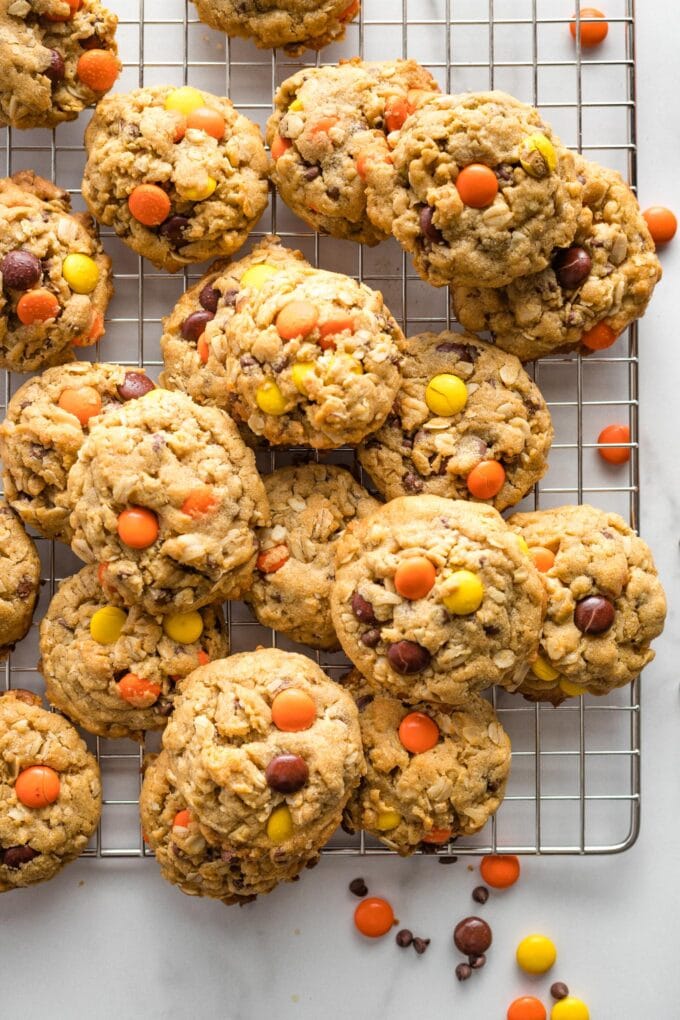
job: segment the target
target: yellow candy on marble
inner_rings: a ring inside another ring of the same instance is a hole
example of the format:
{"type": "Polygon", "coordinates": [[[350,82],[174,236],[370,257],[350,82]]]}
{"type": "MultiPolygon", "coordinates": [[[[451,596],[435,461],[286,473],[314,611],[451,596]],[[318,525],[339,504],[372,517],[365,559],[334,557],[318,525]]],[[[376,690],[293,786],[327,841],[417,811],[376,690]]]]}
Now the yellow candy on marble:
{"type": "Polygon", "coordinates": [[[527,937],[520,942],[516,951],[517,962],[521,969],[530,974],[542,974],[548,971],[554,964],[557,958],[557,950],[552,940],[545,936],[534,934],[527,937]]]}
{"type": "Polygon", "coordinates": [[[243,288],[251,288],[255,290],[260,290],[274,276],[278,274],[279,270],[275,267],[266,263],[260,263],[248,269],[243,275],[240,282],[243,288]]]}
{"type": "Polygon", "coordinates": [[[551,1020],[590,1020],[590,1015],[589,1010],[585,1003],[581,1000],[571,996],[568,996],[553,1005],[551,1011],[551,1020]]]}
{"type": "Polygon", "coordinates": [[[522,167],[529,176],[536,178],[543,178],[557,169],[557,156],[553,145],[547,137],[539,132],[526,138],[522,144],[520,155],[520,162],[522,167]]]}
{"type": "Polygon", "coordinates": [[[286,410],[286,401],[279,387],[275,382],[268,380],[263,383],[256,391],[256,401],[259,408],[266,414],[277,416],[283,415],[286,410]]]}
{"type": "Polygon", "coordinates": [[[376,823],[376,828],[380,831],[388,831],[397,827],[402,820],[402,816],[397,812],[393,810],[388,810],[379,813],[376,823]]]}
{"type": "Polygon", "coordinates": [[[315,369],[312,363],[299,362],[294,364],[291,369],[291,374],[293,383],[300,393],[306,394],[306,383],[309,378],[314,375],[315,369]]]}
{"type": "Polygon", "coordinates": [[[79,253],[75,253],[67,256],[64,260],[62,266],[62,274],[71,289],[78,294],[90,294],[97,285],[100,275],[97,263],[89,256],[79,253]]]}
{"type": "Polygon", "coordinates": [[[450,374],[440,374],[431,379],[426,389],[425,400],[430,411],[434,414],[441,417],[450,417],[462,411],[466,405],[468,397],[468,392],[465,383],[457,376],[450,374]]]}
{"type": "Polygon", "coordinates": [[[559,681],[559,686],[562,691],[569,696],[576,696],[574,697],[582,696],[588,693],[587,688],[581,685],[579,685],[565,678],[564,678],[559,681]]]}
{"type": "Polygon", "coordinates": [[[281,844],[290,838],[293,834],[294,828],[291,814],[289,808],[285,804],[276,808],[271,814],[267,823],[267,835],[272,842],[276,844],[281,844]]]}
{"type": "Polygon", "coordinates": [[[91,636],[97,643],[104,645],[114,644],[120,637],[128,615],[123,609],[113,606],[104,606],[96,611],[91,618],[89,627],[91,636]]]}
{"type": "Polygon", "coordinates": [[[215,191],[217,187],[217,181],[210,176],[207,176],[205,184],[200,187],[190,188],[180,191],[181,197],[189,201],[198,202],[208,199],[215,191]]]}
{"type": "Polygon", "coordinates": [[[170,639],[181,644],[191,644],[199,640],[204,628],[203,619],[198,611],[170,614],[163,619],[163,630],[170,639]]]}
{"type": "Polygon", "coordinates": [[[547,683],[555,681],[560,675],[545,658],[539,655],[531,667],[531,672],[540,680],[547,683]]]}
{"type": "Polygon", "coordinates": [[[185,116],[206,105],[204,94],[197,89],[190,86],[182,86],[169,94],[165,101],[165,109],[171,111],[176,111],[185,116]]]}
{"type": "Polygon", "coordinates": [[[450,575],[446,582],[447,593],[442,600],[448,611],[454,615],[468,615],[477,611],[483,602],[484,594],[484,587],[478,576],[469,570],[459,570],[450,575]]]}

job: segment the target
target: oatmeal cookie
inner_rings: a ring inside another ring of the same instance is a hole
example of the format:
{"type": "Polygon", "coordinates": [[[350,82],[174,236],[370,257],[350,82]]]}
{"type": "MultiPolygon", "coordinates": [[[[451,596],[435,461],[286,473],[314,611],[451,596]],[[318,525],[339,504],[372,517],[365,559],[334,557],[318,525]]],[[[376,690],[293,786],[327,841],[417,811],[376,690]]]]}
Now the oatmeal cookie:
{"type": "Polygon", "coordinates": [[[39,557],[34,543],[24,530],[20,522],[4,501],[0,500],[0,660],[6,657],[16,643],[24,638],[30,628],[39,591],[41,568],[39,557]]]}
{"type": "Polygon", "coordinates": [[[104,316],[113,291],[110,259],[103,251],[94,223],[87,214],[71,213],[70,198],[66,192],[31,171],[22,171],[0,181],[0,367],[19,372],[27,372],[73,360],[73,346],[89,346],[104,335],[104,316]]]}
{"type": "Polygon", "coordinates": [[[260,550],[254,584],[246,598],[261,625],[272,628],[299,642],[315,648],[329,650],[339,648],[330,613],[330,594],[334,573],[334,546],[351,520],[364,518],[379,505],[345,468],[332,465],[311,463],[300,466],[281,468],[264,478],[271,514],[271,525],[258,531],[260,550]]]}
{"type": "Polygon", "coordinates": [[[128,246],[161,268],[174,272],[188,264],[235,252],[244,242],[268,203],[268,160],[258,127],[236,111],[230,101],[190,87],[153,86],[110,97],[99,103],[84,137],[88,156],[83,182],[83,196],[94,217],[114,230],[128,246]]]}
{"type": "Polygon", "coordinates": [[[345,814],[345,824],[353,831],[365,830],[402,855],[409,855],[422,844],[441,844],[451,839],[479,832],[503,801],[511,760],[510,741],[490,704],[475,694],[459,709],[422,703],[409,707],[387,694],[374,694],[356,669],[343,680],[355,698],[359,710],[362,739],[367,766],[367,774],[349,801],[345,814]]]}
{"type": "Polygon", "coordinates": [[[603,695],[632,681],[655,656],[650,643],[662,633],[666,612],[666,601],[650,549],[619,515],[586,505],[563,507],[513,515],[508,522],[527,543],[533,558],[540,567],[547,591],[547,612],[540,639],[539,654],[519,691],[532,700],[547,700],[557,704],[569,696],[585,694],[603,695]]]}
{"type": "Polygon", "coordinates": [[[577,178],[573,155],[564,148],[535,109],[504,93],[494,92],[435,97],[427,102],[406,121],[396,141],[390,161],[367,162],[368,216],[381,230],[391,230],[404,248],[414,256],[416,271],[436,287],[448,284],[497,287],[547,267],[554,248],[570,245],[576,231],[582,187],[577,178]]]}
{"type": "Polygon", "coordinates": [[[365,519],[351,523],[336,546],[336,578],[331,597],[333,623],[344,650],[376,692],[387,692],[410,704],[425,701],[455,705],[466,704],[470,695],[495,683],[515,690],[524,678],[537,649],[545,598],[540,576],[516,537],[493,507],[426,495],[396,498],[365,519]]]}
{"type": "Polygon", "coordinates": [[[635,196],[618,173],[577,157],[577,169],[584,182],[583,205],[572,247],[555,249],[550,266],[539,273],[517,279],[506,287],[495,290],[477,286],[452,288],[452,303],[456,316],[465,327],[478,332],[489,330],[497,346],[527,361],[556,352],[582,347],[586,353],[607,347],[635,320],[643,316],[662,271],[652,239],[635,196]]]}
{"type": "Polygon", "coordinates": [[[64,865],[79,856],[96,828],[101,812],[101,784],[98,764],[72,725],[59,715],[42,709],[40,697],[27,691],[11,690],[0,695],[0,893],[52,878],[64,865]]]}
{"type": "Polygon", "coordinates": [[[0,426],[0,454],[4,467],[4,484],[6,498],[27,526],[33,527],[44,536],[70,542],[69,511],[65,501],[67,477],[95,417],[138,397],[155,387],[143,368],[130,368],[117,365],[75,362],[68,365],[51,368],[24,383],[10,400],[5,420],[0,426]]]}
{"type": "Polygon", "coordinates": [[[313,661],[304,656],[269,648],[240,654],[197,669],[185,683],[162,739],[176,786],[205,834],[212,840],[259,851],[271,851],[278,846],[286,855],[297,856],[316,851],[329,826],[337,824],[348,799],[364,771],[357,709],[350,695],[327,677],[313,661]]]}
{"type": "Polygon", "coordinates": [[[229,654],[222,610],[217,606],[207,606],[196,612],[153,617],[136,607],[126,609],[106,584],[107,573],[94,566],[89,566],[62,582],[40,626],[41,670],[45,678],[47,699],[74,722],[94,734],[114,739],[126,737],[143,742],[145,731],[163,729],[172,710],[174,696],[183,679],[199,665],[229,654]]]}
{"type": "Polygon", "coordinates": [[[381,429],[363,441],[358,452],[360,461],[386,499],[423,492],[451,498],[485,500],[500,511],[519,502],[547,471],[547,457],[554,434],[550,414],[541,393],[516,358],[465,333],[425,333],[408,339],[402,365],[403,383],[390,414],[381,429]]]}
{"type": "Polygon", "coordinates": [[[68,479],[67,500],[73,511],[70,521],[74,534],[72,550],[86,562],[106,564],[106,583],[129,605],[139,605],[152,615],[191,611],[226,598],[238,598],[250,587],[257,550],[254,528],[268,521],[268,507],[263,484],[256,470],[253,452],[245,447],[232,420],[216,409],[199,407],[184,395],[157,389],[105,415],[86,437],[68,479]]]}
{"type": "Polygon", "coordinates": [[[200,21],[231,36],[251,38],[259,48],[284,48],[288,56],[300,56],[306,48],[317,50],[344,37],[347,24],[360,13],[360,0],[283,0],[277,2],[256,0],[194,0],[200,21]]]}
{"type": "Polygon", "coordinates": [[[372,224],[367,215],[365,178],[367,161],[389,157],[387,134],[399,128],[409,114],[415,111],[424,99],[440,89],[432,76],[412,59],[369,63],[356,58],[339,64],[303,69],[285,81],[278,89],[275,98],[275,110],[267,125],[267,138],[273,158],[272,178],[284,202],[315,230],[337,237],[374,245],[390,235],[372,224]]]}
{"type": "Polygon", "coordinates": [[[24,129],[54,127],[64,121],[74,120],[83,109],[96,103],[113,85],[121,69],[115,38],[118,17],[95,0],[0,0],[0,63],[3,73],[0,82],[0,124],[24,129]]]}

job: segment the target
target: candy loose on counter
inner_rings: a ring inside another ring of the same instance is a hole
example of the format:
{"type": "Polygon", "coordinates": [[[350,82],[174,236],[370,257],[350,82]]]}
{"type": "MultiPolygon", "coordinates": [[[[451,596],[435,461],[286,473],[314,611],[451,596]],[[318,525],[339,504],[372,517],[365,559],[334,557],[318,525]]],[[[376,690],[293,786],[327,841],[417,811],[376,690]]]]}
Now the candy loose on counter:
{"type": "Polygon", "coordinates": [[[84,386],[77,388],[67,388],[62,391],[59,397],[58,406],[63,410],[73,415],[84,426],[88,424],[90,418],[100,414],[102,409],[102,403],[100,395],[94,387],[84,386]]]}
{"type": "MultiPolygon", "coordinates": [[[[603,428],[598,437],[598,444],[630,443],[630,428],[624,424],[612,424],[603,428]]],[[[631,448],[606,445],[598,447],[598,453],[604,460],[611,464],[620,465],[630,461],[631,448]]]]}
{"type": "Polygon", "coordinates": [[[290,687],[280,692],[274,697],[271,708],[272,722],[281,732],[299,732],[310,728],[316,718],[316,704],[310,695],[298,688],[290,687]]]}
{"type": "Polygon", "coordinates": [[[367,897],[355,908],[354,921],[359,932],[367,937],[378,938],[388,933],[395,921],[394,912],[388,901],[378,897],[367,897]]]}
{"type": "Polygon", "coordinates": [[[507,888],[515,884],[520,876],[520,865],[519,858],[514,855],[495,854],[484,856],[480,864],[480,872],[483,879],[489,886],[500,889],[507,888]]]}
{"type": "Polygon", "coordinates": [[[192,644],[199,640],[204,628],[203,618],[198,611],[169,614],[163,618],[163,630],[170,639],[180,644],[192,644]]]}
{"type": "Polygon", "coordinates": [[[491,168],[483,164],[476,163],[468,165],[461,170],[455,182],[460,198],[465,205],[475,209],[484,208],[492,204],[499,190],[498,178],[491,168]]]}
{"type": "Polygon", "coordinates": [[[350,892],[357,897],[362,898],[368,894],[368,888],[362,876],[354,879],[350,882],[348,887],[350,892]]]}
{"type": "Polygon", "coordinates": [[[558,1000],[566,998],[569,994],[568,986],[563,982],[555,982],[551,985],[550,994],[553,999],[558,1000]]]}
{"type": "Polygon", "coordinates": [[[158,537],[159,529],[157,517],[152,511],[142,507],[131,507],[121,512],[118,518],[117,530],[121,542],[131,548],[141,550],[152,546],[158,537]]]}
{"type": "Polygon", "coordinates": [[[395,935],[395,940],[398,946],[402,948],[406,948],[412,945],[414,938],[413,933],[408,929],[402,929],[395,935]]]}
{"type": "Polygon", "coordinates": [[[15,792],[18,799],[24,806],[37,809],[45,807],[55,802],[59,796],[60,790],[60,781],[58,773],[49,766],[30,766],[19,773],[15,783],[15,792]]]}
{"type": "Polygon", "coordinates": [[[459,951],[467,956],[481,956],[488,950],[492,943],[492,931],[487,922],[478,917],[472,916],[464,919],[458,923],[454,930],[453,936],[454,942],[459,951]]]}
{"type": "Polygon", "coordinates": [[[474,901],[480,904],[484,904],[488,901],[489,897],[489,890],[484,886],[476,886],[472,893],[472,897],[474,901]]]}
{"type": "Polygon", "coordinates": [[[472,974],[472,969],[470,965],[466,963],[461,963],[457,965],[455,970],[455,974],[458,980],[462,982],[470,978],[472,974]]]}
{"type": "Polygon", "coordinates": [[[398,732],[400,741],[405,749],[414,754],[420,754],[432,749],[439,741],[440,733],[437,724],[427,714],[420,712],[411,712],[402,719],[398,732]]]}
{"type": "MultiPolygon", "coordinates": [[[[604,20],[593,21],[584,23],[583,19],[605,19],[604,13],[598,9],[585,7],[587,8],[580,8],[580,41],[582,47],[593,47],[602,43],[608,34],[608,23],[604,20]]],[[[577,27],[576,22],[575,17],[570,23],[569,27],[572,38],[576,40],[577,27]]]]}
{"type": "Polygon", "coordinates": [[[532,996],[524,996],[513,1001],[508,1008],[507,1013],[507,1020],[546,1020],[547,1014],[545,1007],[538,999],[532,996]]]}
{"type": "Polygon", "coordinates": [[[554,964],[557,958],[557,950],[552,940],[545,936],[534,934],[526,937],[519,944],[516,951],[517,962],[521,969],[528,973],[535,974],[542,974],[549,970],[554,964]]]}
{"type": "Polygon", "coordinates": [[[669,209],[661,206],[653,206],[643,212],[643,216],[654,241],[657,245],[667,243],[672,240],[676,233],[677,229],[677,219],[673,212],[669,209]]]}
{"type": "Polygon", "coordinates": [[[158,227],[167,219],[171,210],[170,196],[160,187],[151,183],[139,185],[133,189],[128,198],[128,207],[131,215],[141,224],[148,227],[158,227]]]}
{"type": "Polygon", "coordinates": [[[432,588],[435,582],[436,574],[435,568],[431,561],[421,556],[415,556],[408,559],[401,563],[395,573],[394,580],[395,588],[398,594],[410,600],[416,600],[424,598],[432,588]]]}
{"type": "Polygon", "coordinates": [[[590,1020],[590,1014],[587,1006],[582,1000],[569,996],[567,996],[554,1004],[551,1010],[550,1020],[590,1020]]]}

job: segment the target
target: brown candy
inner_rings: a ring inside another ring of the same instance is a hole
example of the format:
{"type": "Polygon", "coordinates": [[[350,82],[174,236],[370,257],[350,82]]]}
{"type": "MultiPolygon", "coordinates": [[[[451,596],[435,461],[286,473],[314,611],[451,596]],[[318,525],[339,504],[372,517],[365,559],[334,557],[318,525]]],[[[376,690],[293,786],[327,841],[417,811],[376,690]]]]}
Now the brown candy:
{"type": "Polygon", "coordinates": [[[190,341],[197,342],[205,330],[207,324],[214,318],[214,314],[206,310],[200,310],[189,315],[182,325],[181,332],[183,339],[190,341]]]}
{"type": "Polygon", "coordinates": [[[59,52],[55,50],[50,50],[50,63],[43,73],[53,83],[57,83],[65,78],[65,64],[63,58],[59,52]]]}
{"type": "Polygon", "coordinates": [[[444,239],[442,233],[433,223],[433,218],[435,210],[429,206],[424,206],[420,212],[420,227],[421,231],[426,238],[434,243],[439,244],[443,243],[444,239]]]}
{"type": "Polygon", "coordinates": [[[464,963],[460,963],[456,968],[455,972],[456,976],[459,981],[464,981],[470,978],[472,974],[472,969],[468,964],[464,963]]]}
{"type": "Polygon", "coordinates": [[[42,265],[39,259],[30,252],[20,249],[7,253],[0,263],[0,271],[2,275],[4,288],[10,290],[25,291],[33,287],[42,278],[42,265]]]}
{"type": "Polygon", "coordinates": [[[407,929],[402,929],[395,935],[395,940],[398,946],[402,948],[407,948],[415,941],[412,932],[407,929]]]}
{"type": "Polygon", "coordinates": [[[173,245],[182,245],[184,238],[184,233],[190,224],[190,220],[186,217],[179,215],[174,215],[168,219],[160,226],[159,231],[160,235],[167,238],[173,245]]]}
{"type": "Polygon", "coordinates": [[[583,634],[594,635],[602,634],[611,628],[615,617],[615,609],[611,602],[603,596],[588,596],[577,603],[574,612],[574,623],[583,634]]]}
{"type": "Polygon", "coordinates": [[[356,590],[352,597],[351,604],[352,610],[356,618],[363,623],[374,625],[378,622],[374,614],[374,610],[372,604],[363,598],[356,590]]]}
{"type": "Polygon", "coordinates": [[[579,246],[573,246],[567,249],[560,249],[554,257],[552,264],[560,286],[566,289],[574,289],[589,275],[592,265],[592,261],[587,251],[579,246]]]}
{"type": "Polygon", "coordinates": [[[488,950],[492,942],[492,931],[487,922],[480,918],[472,916],[464,919],[455,927],[453,935],[454,943],[461,953],[467,956],[480,957],[488,950]]]}
{"type": "Polygon", "coordinates": [[[483,886],[478,886],[473,890],[472,895],[473,900],[478,903],[483,904],[487,902],[489,898],[489,891],[487,887],[483,886]]]}
{"type": "Polygon", "coordinates": [[[131,371],[126,372],[123,383],[117,386],[117,391],[121,399],[125,401],[139,398],[155,388],[155,384],[145,373],[131,371]]]}
{"type": "Polygon", "coordinates": [[[26,844],[22,846],[16,846],[5,849],[4,851],[0,850],[0,858],[3,864],[8,868],[15,870],[39,856],[39,853],[26,844]]]}
{"type": "Polygon", "coordinates": [[[297,792],[305,785],[309,777],[309,769],[307,764],[300,756],[292,754],[281,754],[272,759],[266,768],[265,777],[268,784],[275,791],[286,794],[297,792]]]}
{"type": "Polygon", "coordinates": [[[368,893],[368,888],[363,878],[359,877],[352,880],[349,884],[349,889],[352,894],[360,898],[365,897],[368,893]]]}
{"type": "Polygon", "coordinates": [[[420,672],[428,666],[431,660],[431,655],[429,651],[417,643],[406,640],[402,640],[389,646],[387,653],[388,660],[392,668],[401,675],[408,675],[420,672]]]}
{"type": "Polygon", "coordinates": [[[550,988],[550,994],[552,998],[558,1001],[566,998],[569,994],[568,986],[563,982],[554,982],[550,988]]]}
{"type": "Polygon", "coordinates": [[[206,284],[202,289],[199,295],[199,303],[201,304],[202,308],[211,313],[216,313],[220,296],[220,292],[210,284],[206,284]]]}

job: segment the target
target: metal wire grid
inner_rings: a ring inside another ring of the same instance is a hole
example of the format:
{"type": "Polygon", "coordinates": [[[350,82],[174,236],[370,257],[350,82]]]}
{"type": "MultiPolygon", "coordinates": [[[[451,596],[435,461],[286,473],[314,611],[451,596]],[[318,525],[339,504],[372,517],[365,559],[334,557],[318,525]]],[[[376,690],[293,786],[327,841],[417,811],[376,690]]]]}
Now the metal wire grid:
{"type": "MultiPolygon", "coordinates": [[[[577,4],[564,0],[401,0],[396,16],[391,0],[364,0],[361,20],[349,28],[346,43],[331,46],[316,57],[317,64],[355,55],[377,60],[411,55],[427,66],[447,91],[501,87],[541,107],[571,146],[636,178],[634,0],[612,0],[608,46],[594,57],[572,44],[566,26],[577,4]]],[[[481,834],[455,844],[455,854],[498,852],[561,854],[615,853],[631,847],[638,834],[640,813],[640,701],[638,683],[605,699],[580,699],[554,710],[493,691],[492,701],[513,742],[513,773],[504,806],[481,834]]],[[[557,430],[550,471],[523,508],[589,501],[624,514],[636,527],[639,516],[638,464],[637,331],[635,327],[609,352],[588,357],[554,357],[535,364],[534,374],[549,403],[557,430]],[[594,438],[612,415],[627,418],[631,429],[631,460],[627,468],[609,472],[597,459],[594,438]]],[[[120,15],[119,36],[124,69],[120,90],[156,82],[188,83],[230,95],[243,113],[264,124],[276,86],[303,64],[281,54],[256,51],[248,41],[228,40],[199,24],[189,4],[175,0],[111,0],[120,15]]],[[[302,248],[314,264],[344,271],[380,289],[407,332],[455,327],[447,297],[417,280],[407,260],[392,241],[373,250],[321,237],[308,229],[273,198],[255,238],[274,230],[288,243],[302,248]]],[[[104,241],[114,260],[117,294],[112,305],[106,340],[91,358],[146,365],[154,375],[159,371],[160,320],[198,271],[174,279],[150,267],[103,230],[104,241]]],[[[139,830],[137,807],[143,750],[126,742],[89,739],[101,763],[105,794],[102,821],[86,857],[147,856],[139,830]]],[[[83,160],[81,135],[84,118],[76,125],[63,125],[53,133],[5,131],[3,173],[30,166],[68,188],[78,207],[83,160]]],[[[255,623],[245,607],[233,602],[226,607],[232,651],[264,644],[297,647],[255,623]]],[[[36,626],[4,666],[4,685],[40,689],[36,626]]],[[[40,618],[59,581],[80,567],[68,549],[38,538],[45,583],[36,620],[40,618]]],[[[337,835],[325,851],[330,854],[389,854],[367,838],[337,835]]],[[[338,677],[347,667],[341,655],[315,655],[328,674],[338,677]]],[[[264,471],[291,461],[294,451],[259,454],[264,471]]],[[[23,379],[4,373],[1,412],[23,379]]],[[[325,458],[357,469],[351,451],[340,451],[325,458]]]]}

